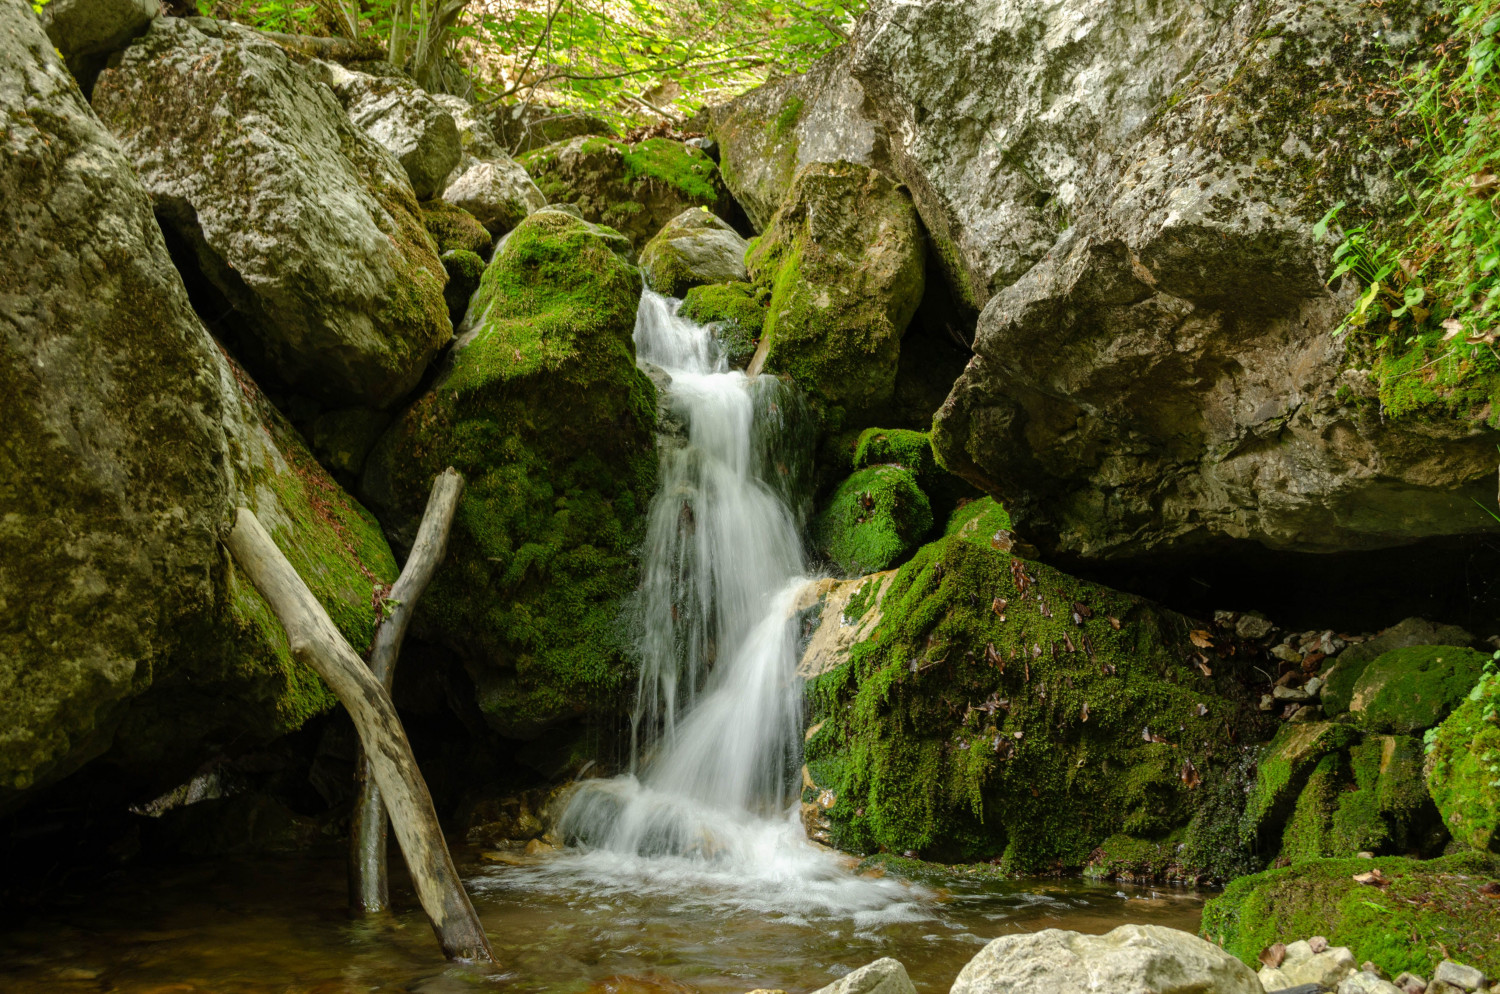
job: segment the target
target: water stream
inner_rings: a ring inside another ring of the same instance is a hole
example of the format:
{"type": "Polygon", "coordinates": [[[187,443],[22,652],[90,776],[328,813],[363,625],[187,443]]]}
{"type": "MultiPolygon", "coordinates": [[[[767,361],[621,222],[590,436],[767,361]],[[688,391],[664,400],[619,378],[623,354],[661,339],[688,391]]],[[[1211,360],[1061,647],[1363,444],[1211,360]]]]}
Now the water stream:
{"type": "Polygon", "coordinates": [[[881,955],[902,959],[922,994],[939,994],[983,943],[1000,934],[1055,926],[1099,933],[1131,920],[1196,930],[1201,902],[1195,895],[1067,881],[934,878],[922,885],[854,869],[854,861],[809,843],[797,818],[802,710],[788,600],[806,576],[802,542],[811,452],[796,394],[772,377],[751,378],[727,368],[707,331],[676,315],[676,302],[647,291],[642,300],[635,334],[639,357],[671,377],[666,396],[680,432],[662,442],[660,488],[650,510],[641,588],[626,615],[640,664],[629,773],[585,783],[574,795],[560,826],[572,844],[562,852],[527,857],[460,848],[454,853],[500,961],[498,969],[445,967],[393,859],[394,914],[371,923],[346,918],[340,847],[319,855],[129,868],[103,880],[70,879],[49,901],[0,928],[0,990],[42,994],[353,994],[372,991],[444,994],[487,989],[585,994],[735,994],[760,987],[808,992],[881,955]]]}

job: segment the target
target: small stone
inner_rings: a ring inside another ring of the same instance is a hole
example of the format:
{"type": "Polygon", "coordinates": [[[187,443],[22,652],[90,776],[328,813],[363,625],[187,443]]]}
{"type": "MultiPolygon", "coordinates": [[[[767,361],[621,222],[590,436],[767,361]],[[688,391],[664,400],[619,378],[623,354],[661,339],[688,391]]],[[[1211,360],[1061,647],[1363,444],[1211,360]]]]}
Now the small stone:
{"type": "Polygon", "coordinates": [[[1475,991],[1484,986],[1485,977],[1481,971],[1474,967],[1458,963],[1451,960],[1444,960],[1437,967],[1434,974],[1434,983],[1441,982],[1466,991],[1475,991]]]}
{"type": "Polygon", "coordinates": [[[1427,987],[1427,980],[1419,975],[1409,972],[1403,972],[1396,977],[1394,984],[1407,994],[1423,994],[1427,987]]]}
{"type": "Polygon", "coordinates": [[[1274,688],[1273,697],[1278,700],[1295,701],[1304,701],[1308,699],[1310,695],[1302,688],[1293,688],[1289,686],[1278,686],[1274,688]]]}
{"type": "Polygon", "coordinates": [[[1318,721],[1322,719],[1323,715],[1321,707],[1315,706],[1302,706],[1290,717],[1289,721],[1293,723],[1302,723],[1318,721]]]}
{"type": "Polygon", "coordinates": [[[1329,943],[1326,937],[1319,935],[1311,937],[1308,941],[1309,949],[1315,954],[1321,953],[1325,951],[1329,948],[1329,943]]]}
{"type": "Polygon", "coordinates": [[[1259,707],[1260,711],[1272,711],[1275,707],[1275,700],[1272,694],[1267,694],[1262,696],[1259,707]]]}
{"type": "Polygon", "coordinates": [[[1298,940],[1286,946],[1284,961],[1284,965],[1289,966],[1299,964],[1311,958],[1313,954],[1310,944],[1307,940],[1298,940]]]}
{"type": "Polygon", "coordinates": [[[1376,964],[1372,961],[1365,961],[1361,966],[1361,972],[1384,978],[1384,971],[1376,964]]]}
{"type": "Polygon", "coordinates": [[[1351,974],[1356,972],[1354,955],[1347,947],[1334,947],[1318,953],[1312,953],[1310,942],[1294,943],[1288,947],[1288,965],[1283,966],[1282,970],[1294,986],[1302,984],[1319,984],[1328,988],[1335,988],[1351,974]],[[1299,945],[1308,952],[1293,964],[1293,949],[1299,945]]]}
{"type": "Polygon", "coordinates": [[[528,856],[536,856],[551,853],[556,851],[556,847],[545,842],[539,839],[534,838],[526,844],[524,852],[528,856]]]}
{"type": "Polygon", "coordinates": [[[1357,858],[1368,859],[1374,859],[1374,853],[1369,851],[1362,851],[1357,854],[1357,858]]]}
{"type": "Polygon", "coordinates": [[[1250,612],[1241,616],[1235,624],[1235,632],[1240,638],[1251,641],[1257,641],[1269,635],[1274,629],[1273,624],[1266,618],[1257,612],[1250,612]]]}
{"type": "Polygon", "coordinates": [[[1264,966],[1258,972],[1257,977],[1266,991],[1282,991],[1294,985],[1280,969],[1264,966]]]}
{"type": "Polygon", "coordinates": [[[1303,689],[1309,698],[1318,696],[1324,681],[1315,675],[1304,684],[1303,689]]]}
{"type": "Polygon", "coordinates": [[[1271,650],[1271,654],[1276,658],[1288,662],[1295,663],[1299,663],[1303,660],[1303,655],[1295,650],[1288,644],[1284,643],[1275,647],[1271,650]]]}
{"type": "Polygon", "coordinates": [[[1337,994],[1402,994],[1401,990],[1394,985],[1370,972],[1358,972],[1340,982],[1337,988],[1337,994]]]}

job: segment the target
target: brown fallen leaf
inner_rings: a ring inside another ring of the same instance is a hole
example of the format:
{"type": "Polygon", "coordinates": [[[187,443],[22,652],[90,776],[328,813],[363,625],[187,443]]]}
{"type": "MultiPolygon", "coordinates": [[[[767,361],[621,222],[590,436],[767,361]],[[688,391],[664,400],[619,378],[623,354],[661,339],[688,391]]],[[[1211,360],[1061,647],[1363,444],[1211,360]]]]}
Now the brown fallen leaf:
{"type": "Polygon", "coordinates": [[[1206,657],[1201,654],[1195,654],[1193,661],[1200,670],[1203,676],[1208,677],[1212,676],[1212,670],[1208,665],[1206,657]]]}
{"type": "Polygon", "coordinates": [[[985,656],[987,663],[998,668],[1003,675],[1005,664],[1005,660],[996,649],[992,642],[986,645],[985,656]]]}
{"type": "Polygon", "coordinates": [[[1264,965],[1273,969],[1278,968],[1284,960],[1286,955],[1286,947],[1284,943],[1277,943],[1263,949],[1259,954],[1258,960],[1264,965]]]}
{"type": "Polygon", "coordinates": [[[1085,700],[1082,704],[1080,720],[1086,723],[1089,719],[1089,710],[1087,702],[1085,700]]]}
{"type": "Polygon", "coordinates": [[[1451,316],[1440,323],[1445,333],[1442,340],[1447,341],[1451,340],[1463,332],[1463,325],[1461,321],[1451,316]]]}
{"type": "Polygon", "coordinates": [[[1479,199],[1487,199],[1493,196],[1500,187],[1500,178],[1487,166],[1480,170],[1469,179],[1467,193],[1479,199]]]}
{"type": "Polygon", "coordinates": [[[1194,630],[1190,632],[1190,638],[1194,645],[1200,648],[1212,648],[1214,644],[1213,640],[1209,632],[1202,630],[1194,630]]]}
{"type": "Polygon", "coordinates": [[[1491,881],[1480,885],[1477,891],[1482,895],[1488,897],[1500,897],[1500,882],[1491,881]]]}
{"type": "Polygon", "coordinates": [[[1180,773],[1180,777],[1183,783],[1190,789],[1195,789],[1201,781],[1199,774],[1196,768],[1189,759],[1184,758],[1180,773]]]}
{"type": "Polygon", "coordinates": [[[1076,652],[1076,649],[1069,633],[1064,632],[1063,641],[1067,651],[1070,653],[1076,652]]]}
{"type": "Polygon", "coordinates": [[[1120,630],[1121,626],[1121,622],[1116,617],[1110,616],[1106,619],[1113,630],[1120,630]]]}
{"type": "Polygon", "coordinates": [[[1389,882],[1384,876],[1382,872],[1378,867],[1370,871],[1353,875],[1352,879],[1356,882],[1368,886],[1374,886],[1381,887],[1386,886],[1389,882]]]}
{"type": "Polygon", "coordinates": [[[997,615],[1003,615],[1008,603],[1006,599],[998,597],[994,597],[991,605],[993,613],[997,615]]]}

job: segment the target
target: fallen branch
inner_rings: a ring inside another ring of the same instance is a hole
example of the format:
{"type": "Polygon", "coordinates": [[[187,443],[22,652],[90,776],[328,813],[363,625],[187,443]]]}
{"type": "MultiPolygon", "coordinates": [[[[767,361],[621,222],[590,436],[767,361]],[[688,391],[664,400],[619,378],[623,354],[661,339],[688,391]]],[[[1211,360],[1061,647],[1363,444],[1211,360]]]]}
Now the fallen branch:
{"type": "Polygon", "coordinates": [[[343,638],[322,607],[250,510],[242,507],[226,543],[234,559],[268,603],[285,630],[292,655],[319,674],[349,711],[383,798],[423,909],[449,959],[494,962],[489,944],[452,861],[431,800],[394,707],[385,688],[343,638]]]}
{"type": "MultiPolygon", "coordinates": [[[[435,478],[417,536],[402,572],[383,603],[390,609],[377,628],[369,659],[370,672],[389,694],[401,646],[416,604],[445,555],[448,537],[464,485],[463,477],[451,467],[435,478]]],[[[356,766],[358,795],[351,818],[348,875],[351,910],[364,915],[388,909],[387,816],[379,785],[372,776],[370,760],[361,749],[356,766]]]]}

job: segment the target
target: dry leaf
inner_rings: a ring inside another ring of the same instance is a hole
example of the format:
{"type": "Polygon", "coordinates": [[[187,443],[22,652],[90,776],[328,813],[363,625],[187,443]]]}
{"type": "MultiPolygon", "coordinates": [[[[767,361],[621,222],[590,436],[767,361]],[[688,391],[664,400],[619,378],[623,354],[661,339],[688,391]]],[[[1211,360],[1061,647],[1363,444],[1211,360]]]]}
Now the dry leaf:
{"type": "Polygon", "coordinates": [[[1259,954],[1259,961],[1264,965],[1273,969],[1278,968],[1285,959],[1286,947],[1284,943],[1277,943],[1264,949],[1259,954]]]}
{"type": "Polygon", "coordinates": [[[1121,626],[1121,622],[1115,617],[1111,616],[1107,618],[1108,622],[1112,629],[1116,630],[1120,630],[1121,626]]]}
{"type": "Polygon", "coordinates": [[[1440,323],[1445,333],[1442,340],[1447,341],[1451,340],[1460,334],[1463,330],[1462,322],[1455,318],[1451,317],[1440,323]]]}
{"type": "Polygon", "coordinates": [[[1003,615],[1009,601],[1003,598],[997,597],[992,600],[992,610],[995,615],[1003,615]]]}
{"type": "Polygon", "coordinates": [[[1384,876],[1381,869],[1377,868],[1367,872],[1353,875],[1352,879],[1358,883],[1364,885],[1381,887],[1386,886],[1389,882],[1384,876]]]}
{"type": "Polygon", "coordinates": [[[1202,630],[1194,630],[1190,632],[1190,638],[1194,645],[1200,648],[1212,648],[1214,644],[1211,636],[1209,632],[1202,630]]]}
{"type": "Polygon", "coordinates": [[[1183,783],[1190,789],[1195,789],[1201,781],[1199,774],[1196,768],[1189,759],[1184,758],[1180,773],[1180,777],[1183,783]]]}
{"type": "Polygon", "coordinates": [[[1087,702],[1085,700],[1082,704],[1080,720],[1086,723],[1089,719],[1089,711],[1087,702]]]}
{"type": "Polygon", "coordinates": [[[1205,677],[1212,677],[1212,669],[1208,666],[1206,657],[1201,654],[1195,654],[1194,661],[1197,666],[1205,677]]]}
{"type": "Polygon", "coordinates": [[[1209,710],[1207,706],[1201,703],[1197,704],[1197,712],[1199,717],[1204,717],[1209,714],[1209,710]]]}

